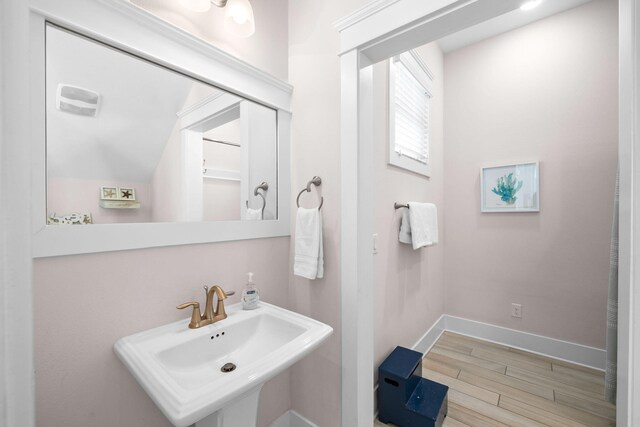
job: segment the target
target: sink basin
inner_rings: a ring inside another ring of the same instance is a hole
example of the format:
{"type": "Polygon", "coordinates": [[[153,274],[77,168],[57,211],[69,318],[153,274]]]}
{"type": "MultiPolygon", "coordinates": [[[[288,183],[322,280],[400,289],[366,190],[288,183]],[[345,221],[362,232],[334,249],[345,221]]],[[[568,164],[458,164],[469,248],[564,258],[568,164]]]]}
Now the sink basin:
{"type": "MultiPolygon", "coordinates": [[[[117,355],[171,423],[178,427],[188,426],[222,410],[235,404],[242,413],[257,411],[258,396],[262,384],[287,368],[311,352],[333,332],[331,327],[308,317],[262,302],[256,310],[244,311],[240,303],[226,307],[227,319],[196,329],[188,329],[189,318],[122,338],[114,345],[117,355]],[[249,400],[238,405],[238,401],[253,395],[255,409],[249,400]],[[223,372],[223,366],[231,372],[223,372]]],[[[234,425],[226,414],[227,423],[216,421],[197,424],[218,426],[234,425]]],[[[249,425],[245,419],[242,425],[249,425]]]]}

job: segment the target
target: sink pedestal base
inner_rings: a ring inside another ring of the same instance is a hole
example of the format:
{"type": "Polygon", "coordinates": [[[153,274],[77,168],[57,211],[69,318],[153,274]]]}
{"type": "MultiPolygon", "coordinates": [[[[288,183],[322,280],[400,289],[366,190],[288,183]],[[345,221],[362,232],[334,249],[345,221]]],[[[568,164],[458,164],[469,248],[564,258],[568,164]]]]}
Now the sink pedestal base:
{"type": "Polygon", "coordinates": [[[240,397],[235,399],[224,407],[201,420],[195,423],[195,427],[236,427],[240,426],[247,427],[256,427],[257,415],[260,393],[262,384],[240,397]]]}

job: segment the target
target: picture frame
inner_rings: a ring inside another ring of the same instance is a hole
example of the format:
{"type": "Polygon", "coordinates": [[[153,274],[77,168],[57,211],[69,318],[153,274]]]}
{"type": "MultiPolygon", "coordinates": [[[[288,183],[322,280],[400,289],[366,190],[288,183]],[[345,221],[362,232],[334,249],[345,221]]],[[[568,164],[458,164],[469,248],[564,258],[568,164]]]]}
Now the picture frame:
{"type": "Polygon", "coordinates": [[[117,200],[119,197],[119,189],[116,187],[111,187],[103,186],[101,187],[100,188],[100,198],[103,200],[117,200]]]}
{"type": "Polygon", "coordinates": [[[100,200],[104,200],[107,201],[111,200],[120,201],[136,201],[136,193],[134,188],[124,187],[116,187],[100,186],[100,200]]]}
{"type": "Polygon", "coordinates": [[[480,168],[480,192],[481,212],[485,213],[524,212],[540,212],[539,161],[531,162],[506,164],[480,168]]]}
{"type": "Polygon", "coordinates": [[[119,187],[119,200],[129,200],[134,201],[136,200],[135,189],[133,188],[129,188],[119,187]]]}

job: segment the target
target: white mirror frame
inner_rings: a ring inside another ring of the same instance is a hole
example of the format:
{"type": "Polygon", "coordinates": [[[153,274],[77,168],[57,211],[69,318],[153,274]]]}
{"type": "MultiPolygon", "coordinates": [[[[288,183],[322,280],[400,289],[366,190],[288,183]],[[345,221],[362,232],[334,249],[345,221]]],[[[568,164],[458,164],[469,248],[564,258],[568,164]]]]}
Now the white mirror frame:
{"type": "Polygon", "coordinates": [[[244,62],[160,19],[125,0],[32,0],[30,21],[31,35],[31,80],[30,105],[32,124],[36,130],[32,139],[32,201],[33,257],[42,257],[178,245],[285,236],[290,234],[290,111],[292,86],[244,62]],[[50,22],[175,70],[230,92],[277,110],[277,183],[273,183],[278,189],[278,219],[266,221],[230,221],[208,222],[106,224],[96,224],[89,226],[46,226],[45,72],[45,22],[50,22]]]}

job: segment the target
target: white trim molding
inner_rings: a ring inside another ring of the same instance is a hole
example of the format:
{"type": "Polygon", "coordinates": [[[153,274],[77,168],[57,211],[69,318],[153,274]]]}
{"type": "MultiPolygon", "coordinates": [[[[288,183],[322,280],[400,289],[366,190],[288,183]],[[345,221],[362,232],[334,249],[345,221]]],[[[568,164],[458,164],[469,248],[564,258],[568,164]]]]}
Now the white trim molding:
{"type": "Polygon", "coordinates": [[[362,144],[356,143],[361,139],[372,141],[372,114],[373,110],[372,67],[355,50],[341,56],[341,177],[342,181],[341,206],[341,342],[342,426],[373,426],[373,402],[374,338],[374,308],[375,282],[372,237],[374,224],[371,206],[374,202],[373,186],[369,185],[373,178],[373,150],[364,149],[362,144]]]}
{"type": "Polygon", "coordinates": [[[0,252],[0,396],[0,426],[35,427],[35,377],[33,358],[33,323],[30,200],[30,156],[29,137],[34,131],[26,102],[16,103],[12,101],[24,96],[25,88],[29,88],[29,58],[26,54],[29,46],[29,13],[27,3],[19,0],[3,0],[0,4],[0,220],[0,233],[2,237],[0,252]]]}
{"type": "Polygon", "coordinates": [[[640,122],[640,52],[640,4],[638,0],[619,0],[619,161],[620,187],[619,232],[619,290],[617,384],[617,398],[616,413],[618,426],[636,426],[640,425],[640,348],[640,312],[640,276],[638,272],[640,268],[640,204],[640,142],[639,138],[640,122]]]}
{"type": "Polygon", "coordinates": [[[605,366],[605,350],[517,330],[445,314],[440,317],[415,344],[412,349],[426,354],[436,342],[443,332],[447,331],[499,344],[544,356],[603,371],[605,366]]]}
{"type": "Polygon", "coordinates": [[[309,420],[293,410],[289,410],[279,417],[276,421],[272,423],[270,427],[319,427],[309,420]]]}
{"type": "Polygon", "coordinates": [[[537,354],[604,371],[606,351],[605,350],[539,335],[458,317],[446,315],[444,321],[445,330],[523,350],[537,354]]]}
{"type": "Polygon", "coordinates": [[[357,19],[340,31],[340,54],[353,50],[357,50],[366,56],[373,62],[377,62],[463,29],[516,9],[526,0],[417,0],[399,0],[372,11],[365,18],[357,19]]]}
{"type": "Polygon", "coordinates": [[[334,27],[340,32],[377,13],[397,2],[401,0],[374,0],[352,13],[338,20],[334,23],[334,27]]]}
{"type": "MultiPolygon", "coordinates": [[[[293,86],[248,63],[243,61],[182,29],[136,5],[129,0],[89,0],[94,3],[99,3],[103,7],[135,21],[139,26],[160,33],[178,43],[185,44],[212,59],[227,64],[243,75],[250,75],[257,80],[276,89],[292,93],[293,86]]],[[[53,2],[46,0],[30,0],[30,6],[33,12],[49,17],[52,21],[80,32],[95,28],[98,33],[103,25],[85,26],[82,21],[74,18],[87,14],[83,8],[88,2],[81,2],[80,7],[76,12],[71,9],[78,6],[74,1],[60,0],[53,2]]],[[[242,91],[242,87],[234,88],[225,88],[236,92],[242,91]]],[[[106,22],[106,28],[111,24],[106,22]]]]}
{"type": "Polygon", "coordinates": [[[420,352],[425,354],[430,350],[440,337],[445,330],[446,315],[442,315],[412,347],[412,349],[420,352]]]}

